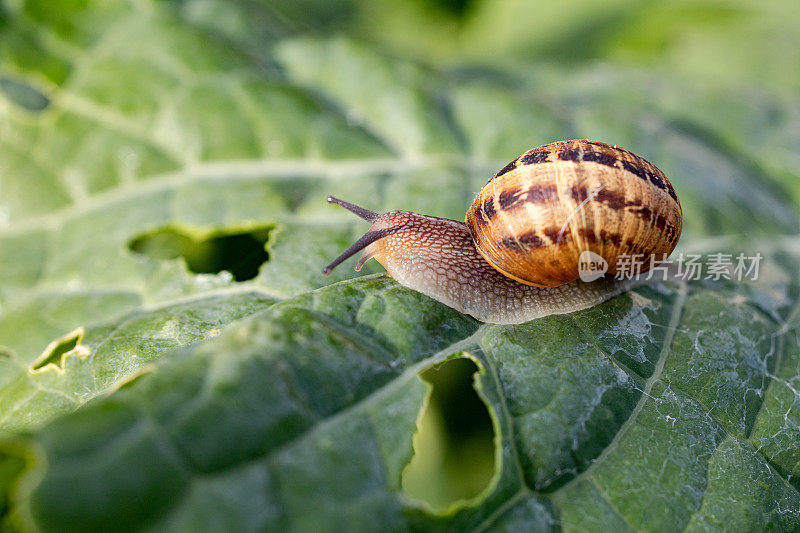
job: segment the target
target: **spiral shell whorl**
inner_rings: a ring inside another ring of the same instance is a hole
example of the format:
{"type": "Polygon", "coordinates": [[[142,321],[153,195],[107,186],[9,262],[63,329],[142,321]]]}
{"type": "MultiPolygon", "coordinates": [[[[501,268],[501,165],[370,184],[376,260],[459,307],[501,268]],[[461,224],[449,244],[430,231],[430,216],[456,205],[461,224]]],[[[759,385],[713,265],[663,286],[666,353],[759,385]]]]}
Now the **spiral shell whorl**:
{"type": "Polygon", "coordinates": [[[666,176],[654,165],[629,151],[600,142],[578,140],[556,142],[526,152],[495,174],[479,193],[467,213],[466,221],[479,253],[498,270],[523,283],[543,287],[559,286],[578,279],[578,258],[583,250],[589,250],[608,260],[610,273],[618,272],[620,255],[641,254],[642,272],[650,266],[650,257],[663,258],[673,250],[681,233],[682,215],[676,193],[666,176]]]}

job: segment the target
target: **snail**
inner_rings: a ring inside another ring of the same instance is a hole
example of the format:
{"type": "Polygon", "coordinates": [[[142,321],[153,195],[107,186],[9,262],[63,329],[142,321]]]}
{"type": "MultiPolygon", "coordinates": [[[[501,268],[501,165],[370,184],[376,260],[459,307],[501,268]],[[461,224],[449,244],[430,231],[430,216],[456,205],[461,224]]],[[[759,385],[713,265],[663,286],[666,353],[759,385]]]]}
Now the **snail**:
{"type": "Polygon", "coordinates": [[[358,272],[366,261],[375,257],[400,284],[425,294],[457,310],[485,322],[504,324],[519,323],[552,314],[560,314],[590,307],[630,288],[636,279],[619,275],[636,257],[642,273],[673,252],[682,231],[682,209],[672,184],[656,166],[636,154],[617,146],[589,140],[558,141],[525,152],[493,175],[475,198],[466,215],[466,223],[404,211],[392,211],[380,214],[331,196],[327,201],[343,207],[372,224],[360,239],[322,270],[325,275],[356,252],[365,250],[354,268],[358,272]],[[605,263],[605,276],[590,282],[581,281],[580,262],[589,257],[605,263]]]}

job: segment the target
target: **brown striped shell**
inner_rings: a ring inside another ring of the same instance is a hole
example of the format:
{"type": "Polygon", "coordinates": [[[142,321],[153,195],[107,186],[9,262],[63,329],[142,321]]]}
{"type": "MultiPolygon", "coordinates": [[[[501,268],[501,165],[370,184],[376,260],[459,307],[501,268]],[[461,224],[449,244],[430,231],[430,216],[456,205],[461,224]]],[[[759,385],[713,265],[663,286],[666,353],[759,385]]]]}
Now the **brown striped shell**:
{"type": "Polygon", "coordinates": [[[478,251],[495,269],[513,279],[536,287],[555,287],[579,279],[579,256],[587,249],[608,261],[608,272],[615,274],[628,263],[634,258],[644,272],[651,267],[651,257],[657,262],[667,256],[677,244],[682,228],[682,210],[676,194],[668,179],[655,165],[627,150],[600,142],[584,140],[572,140],[552,143],[526,152],[496,173],[482,189],[467,212],[466,221],[478,251]]]}

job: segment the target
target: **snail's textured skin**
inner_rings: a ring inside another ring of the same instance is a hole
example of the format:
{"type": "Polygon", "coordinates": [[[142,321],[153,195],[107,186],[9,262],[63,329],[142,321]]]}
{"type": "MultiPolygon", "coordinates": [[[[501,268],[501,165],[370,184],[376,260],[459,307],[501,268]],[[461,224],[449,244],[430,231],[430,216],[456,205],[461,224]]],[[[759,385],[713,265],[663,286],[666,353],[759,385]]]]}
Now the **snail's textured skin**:
{"type": "Polygon", "coordinates": [[[369,230],[385,233],[383,237],[366,247],[357,268],[370,258],[376,258],[400,284],[423,293],[463,313],[468,314],[484,322],[503,324],[520,323],[552,314],[561,314],[591,307],[629,288],[634,282],[630,280],[619,281],[612,278],[605,278],[589,283],[578,281],[552,288],[541,288],[523,284],[504,276],[489,265],[476,250],[467,226],[461,222],[402,211],[394,211],[381,215],[369,230]]]}
{"type": "Polygon", "coordinates": [[[552,287],[578,280],[578,258],[584,250],[592,251],[608,261],[610,273],[618,273],[620,255],[638,256],[643,272],[649,268],[651,255],[659,260],[665,258],[677,244],[682,228],[682,212],[676,193],[666,176],[653,164],[625,149],[595,141],[576,140],[555,142],[526,152],[495,174],[479,193],[467,213],[466,222],[473,235],[479,253],[498,270],[523,283],[541,287],[552,287]]]}

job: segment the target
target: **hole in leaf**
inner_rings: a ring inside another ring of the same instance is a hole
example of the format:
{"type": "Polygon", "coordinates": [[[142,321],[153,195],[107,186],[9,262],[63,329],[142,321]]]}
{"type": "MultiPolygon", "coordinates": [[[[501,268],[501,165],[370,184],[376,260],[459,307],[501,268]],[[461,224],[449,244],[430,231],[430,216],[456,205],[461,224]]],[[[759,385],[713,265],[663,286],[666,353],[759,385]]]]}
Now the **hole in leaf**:
{"type": "Polygon", "coordinates": [[[24,81],[11,78],[7,76],[0,76],[0,91],[13,103],[29,111],[40,112],[50,106],[50,100],[46,95],[35,87],[24,81]]]}
{"type": "Polygon", "coordinates": [[[134,252],[156,259],[165,260],[183,257],[190,271],[200,274],[219,273],[223,271],[229,271],[236,281],[240,282],[255,278],[262,264],[268,260],[266,246],[271,228],[264,226],[243,231],[211,234],[203,238],[194,238],[189,234],[178,229],[164,228],[136,237],[130,241],[129,248],[134,252]]]}
{"type": "Polygon", "coordinates": [[[443,512],[480,495],[489,485],[494,475],[496,451],[494,422],[487,406],[478,394],[475,387],[475,379],[481,370],[471,358],[459,355],[431,367],[420,373],[420,377],[431,386],[417,424],[417,432],[413,438],[414,456],[403,472],[401,484],[404,491],[409,497],[424,502],[435,512],[443,512]]]}
{"type": "Polygon", "coordinates": [[[73,353],[81,356],[85,356],[89,355],[89,348],[80,344],[84,332],[84,328],[79,328],[62,337],[51,342],[40,356],[32,365],[31,370],[35,372],[40,370],[49,365],[52,365],[62,372],[64,370],[66,358],[73,353]]]}

